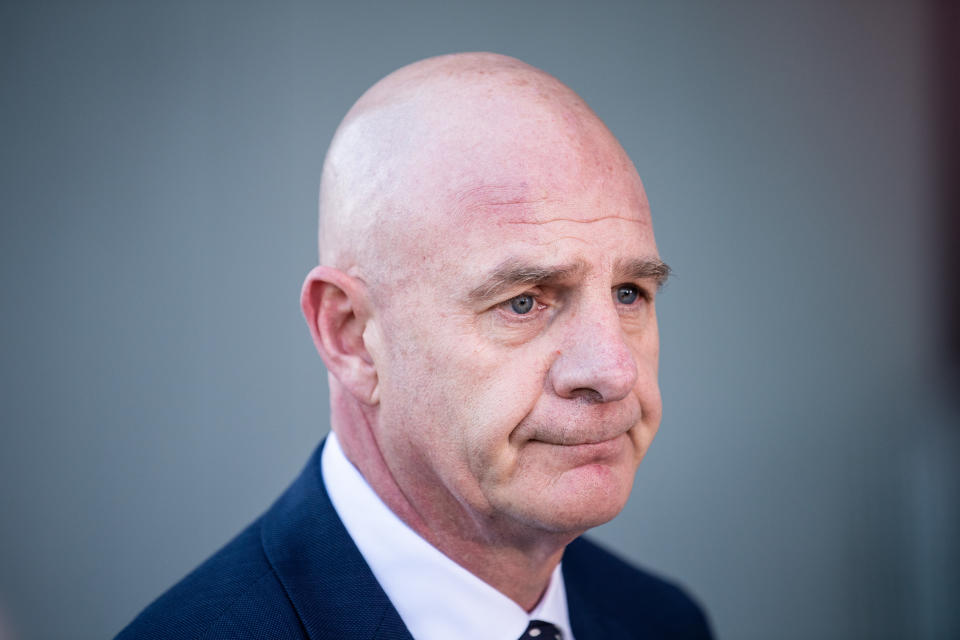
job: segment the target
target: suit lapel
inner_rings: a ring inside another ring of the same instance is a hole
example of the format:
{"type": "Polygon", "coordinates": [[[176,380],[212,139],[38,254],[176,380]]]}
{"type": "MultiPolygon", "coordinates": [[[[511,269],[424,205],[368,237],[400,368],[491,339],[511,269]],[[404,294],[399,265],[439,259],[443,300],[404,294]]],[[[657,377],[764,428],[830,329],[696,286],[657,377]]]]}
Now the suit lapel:
{"type": "Polygon", "coordinates": [[[608,640],[612,638],[629,638],[636,637],[636,631],[624,625],[622,621],[607,614],[604,608],[604,593],[599,593],[580,575],[579,568],[583,563],[572,561],[579,550],[579,540],[576,540],[567,547],[564,555],[563,570],[569,617],[573,634],[576,640],[608,640]]]}
{"type": "Polygon", "coordinates": [[[608,640],[612,638],[627,638],[634,637],[634,633],[618,621],[603,614],[602,610],[597,608],[575,588],[568,587],[567,592],[569,614],[573,634],[576,640],[608,640]]]}
{"type": "Polygon", "coordinates": [[[399,616],[380,586],[334,510],[323,483],[320,467],[321,444],[314,453],[301,475],[263,517],[262,542],[265,554],[276,572],[310,639],[413,640],[399,616]]]}

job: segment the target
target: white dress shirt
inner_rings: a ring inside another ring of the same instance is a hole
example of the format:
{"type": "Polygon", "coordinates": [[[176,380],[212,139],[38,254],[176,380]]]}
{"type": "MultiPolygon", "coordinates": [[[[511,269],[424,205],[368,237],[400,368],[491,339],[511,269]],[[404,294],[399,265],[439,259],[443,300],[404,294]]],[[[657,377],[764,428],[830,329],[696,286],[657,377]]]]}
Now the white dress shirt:
{"type": "Polygon", "coordinates": [[[385,505],[343,453],[335,434],[331,432],[323,449],[321,463],[322,476],[334,508],[381,586],[415,640],[518,640],[525,631],[530,620],[537,619],[552,623],[562,631],[564,640],[572,640],[563,578],[559,564],[554,571],[546,592],[534,610],[529,613],[509,598],[456,563],[415,533],[385,505]]]}

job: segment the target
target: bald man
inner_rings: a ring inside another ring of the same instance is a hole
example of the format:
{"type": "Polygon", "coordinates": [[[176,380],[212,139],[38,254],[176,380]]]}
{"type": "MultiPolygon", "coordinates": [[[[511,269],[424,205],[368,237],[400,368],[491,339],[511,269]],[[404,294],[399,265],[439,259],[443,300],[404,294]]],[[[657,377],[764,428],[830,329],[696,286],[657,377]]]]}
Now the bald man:
{"type": "Polygon", "coordinates": [[[416,62],[378,81],[350,110],[333,138],[321,177],[319,263],[307,276],[300,301],[310,332],[329,373],[332,430],[297,481],[266,514],[151,606],[119,636],[123,638],[383,638],[510,640],[521,638],[706,638],[711,635],[703,613],[681,589],[632,567],[579,536],[618,515],[628,498],[636,471],[659,426],[658,339],[655,298],[669,271],[658,255],[645,191],[629,157],[582,99],[554,78],[517,60],[493,54],[457,54],[416,62]]]}

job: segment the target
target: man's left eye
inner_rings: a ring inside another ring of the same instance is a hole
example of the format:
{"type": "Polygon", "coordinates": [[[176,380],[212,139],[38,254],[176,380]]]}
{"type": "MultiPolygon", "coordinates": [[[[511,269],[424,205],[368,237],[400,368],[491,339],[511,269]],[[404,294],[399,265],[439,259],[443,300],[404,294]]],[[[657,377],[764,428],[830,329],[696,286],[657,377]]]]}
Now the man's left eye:
{"type": "Polygon", "coordinates": [[[640,294],[639,288],[634,285],[624,284],[625,285],[620,285],[616,288],[615,293],[617,300],[622,304],[629,305],[634,303],[639,298],[640,294]]]}

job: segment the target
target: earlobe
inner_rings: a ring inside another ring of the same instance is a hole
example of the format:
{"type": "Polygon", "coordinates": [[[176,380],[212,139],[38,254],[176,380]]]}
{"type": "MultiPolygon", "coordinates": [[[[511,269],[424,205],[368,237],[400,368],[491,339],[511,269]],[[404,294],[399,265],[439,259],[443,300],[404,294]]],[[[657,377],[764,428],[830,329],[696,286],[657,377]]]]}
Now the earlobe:
{"type": "MultiPolygon", "coordinates": [[[[367,349],[368,355],[371,351],[371,347],[375,353],[379,344],[376,332],[376,327],[373,323],[367,322],[362,337],[364,344],[367,349]]],[[[379,377],[374,370],[375,378],[369,394],[369,404],[374,405],[379,404],[380,395],[379,386],[379,377]]],[[[376,367],[371,357],[371,366],[376,367]]]]}
{"type": "Polygon", "coordinates": [[[366,404],[376,404],[378,396],[378,379],[375,365],[364,339],[369,320],[364,282],[331,267],[317,266],[307,275],[301,293],[301,307],[315,345],[327,368],[356,399],[366,404]]]}

